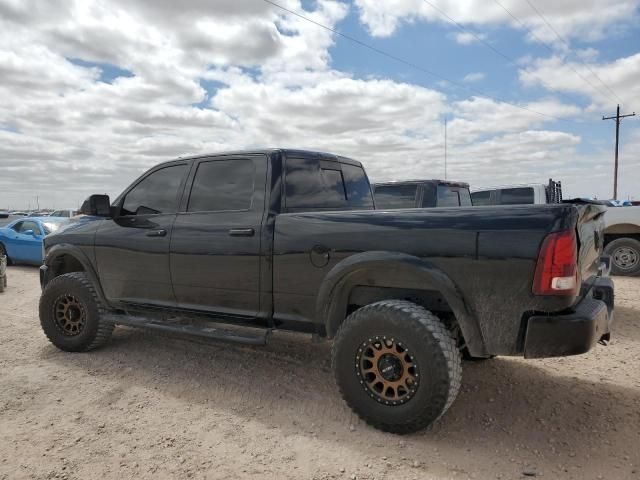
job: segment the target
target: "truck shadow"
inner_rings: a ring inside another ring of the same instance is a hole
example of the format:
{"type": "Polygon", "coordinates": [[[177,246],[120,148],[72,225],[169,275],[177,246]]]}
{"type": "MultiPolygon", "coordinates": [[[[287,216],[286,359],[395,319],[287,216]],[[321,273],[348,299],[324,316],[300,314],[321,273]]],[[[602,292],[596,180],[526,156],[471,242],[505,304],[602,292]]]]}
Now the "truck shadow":
{"type": "MultiPolygon", "coordinates": [[[[459,397],[447,414],[429,430],[403,438],[374,430],[363,423],[348,409],[337,392],[330,369],[330,347],[328,343],[310,344],[308,338],[290,334],[277,335],[267,347],[249,347],[172,338],[162,334],[118,328],[110,345],[98,351],[84,355],[65,354],[48,345],[41,351],[41,359],[75,375],[97,374],[119,385],[117,397],[104,396],[104,408],[114,402],[130,388],[141,386],[176,398],[194,408],[202,408],[204,417],[211,408],[296,434],[304,432],[372,454],[384,455],[384,444],[402,441],[407,455],[425,462],[453,461],[452,451],[461,456],[480,455],[495,457],[517,445],[531,457],[531,464],[543,458],[564,462],[574,460],[586,468],[597,465],[606,456],[623,454],[612,450],[613,438],[627,438],[631,456],[640,428],[640,389],[627,388],[604,381],[596,383],[579,377],[586,370],[580,360],[556,361],[524,361],[520,359],[499,358],[483,362],[464,364],[464,380],[459,397]]],[[[597,367],[592,353],[582,358],[597,367]]]]}
{"type": "Polygon", "coordinates": [[[638,310],[623,306],[616,306],[613,327],[613,342],[628,340],[640,343],[640,320],[638,317],[638,310]]]}

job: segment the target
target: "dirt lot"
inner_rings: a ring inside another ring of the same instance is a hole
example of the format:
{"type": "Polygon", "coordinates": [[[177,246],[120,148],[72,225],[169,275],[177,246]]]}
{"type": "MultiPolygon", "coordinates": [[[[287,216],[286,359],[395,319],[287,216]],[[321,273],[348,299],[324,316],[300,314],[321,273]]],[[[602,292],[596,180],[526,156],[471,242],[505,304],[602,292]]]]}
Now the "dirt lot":
{"type": "Polygon", "coordinates": [[[608,348],[600,346],[585,356],[537,361],[508,358],[465,364],[463,390],[450,411],[429,431],[405,437],[381,433],[361,423],[340,400],[329,371],[329,344],[311,344],[306,337],[277,334],[266,349],[176,339],[120,327],[107,347],[89,354],[65,354],[48,343],[37,320],[38,269],[26,267],[9,268],[9,287],[0,300],[0,479],[37,478],[255,478],[436,479],[510,479],[538,476],[545,478],[612,479],[640,478],[640,279],[617,279],[617,316],[613,340],[608,348]]]}

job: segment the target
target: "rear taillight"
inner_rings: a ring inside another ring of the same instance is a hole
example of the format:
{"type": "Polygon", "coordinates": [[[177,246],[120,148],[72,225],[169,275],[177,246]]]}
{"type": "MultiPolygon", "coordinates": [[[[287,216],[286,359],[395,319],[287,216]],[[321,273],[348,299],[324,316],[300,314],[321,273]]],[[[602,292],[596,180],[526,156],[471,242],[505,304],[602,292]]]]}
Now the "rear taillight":
{"type": "Polygon", "coordinates": [[[550,234],[544,240],[538,257],[533,286],[533,294],[538,295],[555,295],[566,296],[575,295],[578,289],[577,246],[576,235],[574,229],[550,234]]]}

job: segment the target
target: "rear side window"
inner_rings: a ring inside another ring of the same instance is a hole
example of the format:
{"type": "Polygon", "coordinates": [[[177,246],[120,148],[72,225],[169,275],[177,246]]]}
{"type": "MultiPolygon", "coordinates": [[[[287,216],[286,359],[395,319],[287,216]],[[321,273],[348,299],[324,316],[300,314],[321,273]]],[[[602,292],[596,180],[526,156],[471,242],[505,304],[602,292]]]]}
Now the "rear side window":
{"type": "Polygon", "coordinates": [[[198,165],[190,195],[187,210],[188,212],[250,210],[254,188],[255,166],[251,159],[228,159],[203,162],[198,165]]]}
{"type": "Polygon", "coordinates": [[[468,188],[458,188],[458,192],[460,199],[460,205],[463,206],[472,206],[472,204],[470,192],[468,188]]]}
{"type": "Polygon", "coordinates": [[[315,158],[290,158],[286,158],[286,172],[285,185],[286,205],[287,209],[304,210],[343,208],[347,206],[344,181],[339,162],[321,161],[315,158]]]}
{"type": "Polygon", "coordinates": [[[342,163],[342,172],[344,180],[346,193],[350,208],[369,209],[373,208],[373,197],[371,191],[370,185],[363,168],[358,166],[342,163]]]}
{"type": "Polygon", "coordinates": [[[415,202],[417,190],[417,185],[389,185],[385,186],[379,186],[375,188],[375,194],[376,208],[381,209],[391,209],[414,208],[416,206],[415,202]]]}
{"type": "Polygon", "coordinates": [[[491,198],[491,191],[481,191],[479,192],[475,192],[471,194],[472,201],[474,206],[492,205],[491,198]]]}
{"type": "Polygon", "coordinates": [[[321,176],[326,187],[328,188],[327,197],[328,202],[342,202],[346,200],[346,195],[344,181],[341,171],[327,168],[321,168],[321,176]]]}
{"type": "Polygon", "coordinates": [[[136,215],[170,213],[176,212],[178,190],[186,170],[186,165],[174,165],[156,171],[147,176],[130,191],[125,197],[121,214],[124,215],[136,215]]]}
{"type": "Polygon", "coordinates": [[[437,207],[444,207],[469,206],[471,205],[471,198],[468,189],[464,188],[447,186],[448,185],[438,185],[437,190],[437,207]]]}
{"type": "Polygon", "coordinates": [[[533,188],[529,187],[519,187],[521,188],[516,188],[500,189],[500,204],[503,205],[526,204],[534,204],[534,193],[533,188]]]}

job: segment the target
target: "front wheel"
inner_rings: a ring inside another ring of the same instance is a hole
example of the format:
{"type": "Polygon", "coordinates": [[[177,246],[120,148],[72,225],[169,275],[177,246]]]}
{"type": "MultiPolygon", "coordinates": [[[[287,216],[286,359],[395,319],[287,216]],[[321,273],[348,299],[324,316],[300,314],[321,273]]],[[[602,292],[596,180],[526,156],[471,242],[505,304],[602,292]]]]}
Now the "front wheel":
{"type": "Polygon", "coordinates": [[[611,271],[613,275],[630,276],[635,276],[640,274],[640,241],[632,238],[619,238],[608,243],[604,250],[611,258],[611,271]]]}
{"type": "Polygon", "coordinates": [[[12,263],[10,258],[4,245],[5,244],[0,243],[0,257],[5,256],[6,256],[7,265],[11,265],[12,263]]]}
{"type": "Polygon", "coordinates": [[[73,272],[56,277],[47,284],[41,296],[39,307],[40,322],[44,332],[53,345],[64,351],[72,352],[87,351],[97,348],[108,341],[114,328],[114,324],[104,320],[104,312],[93,286],[86,273],[82,272],[73,272]]]}
{"type": "Polygon", "coordinates": [[[387,300],[368,305],[353,312],[342,324],[336,336],[332,351],[332,364],[338,388],[348,405],[367,423],[381,430],[401,434],[412,433],[425,428],[439,418],[450,406],[457,396],[461,382],[461,358],[454,339],[443,323],[434,315],[420,306],[407,301],[387,300]]]}

